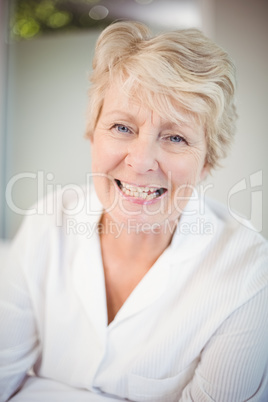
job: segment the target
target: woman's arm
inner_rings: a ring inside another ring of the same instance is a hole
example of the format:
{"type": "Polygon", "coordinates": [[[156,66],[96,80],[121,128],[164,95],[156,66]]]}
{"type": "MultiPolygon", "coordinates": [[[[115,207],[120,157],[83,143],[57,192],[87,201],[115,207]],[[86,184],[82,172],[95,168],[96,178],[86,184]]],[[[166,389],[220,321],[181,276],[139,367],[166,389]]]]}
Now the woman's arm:
{"type": "Polygon", "coordinates": [[[27,258],[27,249],[30,238],[29,224],[24,224],[17,236],[11,247],[7,264],[0,272],[0,318],[1,322],[0,339],[0,402],[6,401],[19,387],[26,376],[27,371],[32,367],[38,356],[39,352],[39,344],[31,298],[29,293],[24,270],[24,265],[28,263],[27,258]]]}
{"type": "Polygon", "coordinates": [[[266,287],[247,303],[242,306],[228,318],[210,340],[203,351],[200,362],[195,372],[193,379],[184,390],[180,402],[192,401],[199,402],[215,401],[218,402],[243,402],[245,401],[268,402],[268,288],[266,287]]]}

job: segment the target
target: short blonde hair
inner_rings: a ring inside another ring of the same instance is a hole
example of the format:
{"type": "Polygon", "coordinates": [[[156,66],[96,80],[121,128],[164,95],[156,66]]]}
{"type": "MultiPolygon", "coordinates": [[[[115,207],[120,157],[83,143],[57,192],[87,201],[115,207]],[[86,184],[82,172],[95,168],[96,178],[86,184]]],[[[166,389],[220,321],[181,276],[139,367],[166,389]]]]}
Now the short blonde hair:
{"type": "Polygon", "coordinates": [[[94,132],[103,103],[106,91],[110,84],[118,80],[129,95],[134,96],[161,116],[179,122],[182,117],[178,109],[178,104],[182,107],[187,116],[196,120],[205,127],[207,146],[207,163],[214,168],[226,154],[235,132],[235,125],[237,117],[235,103],[235,90],[236,86],[235,67],[228,54],[200,31],[196,29],[187,29],[168,32],[153,36],[145,25],[137,22],[116,22],[105,29],[101,34],[96,45],[90,91],[88,123],[86,136],[90,137],[94,132]]]}

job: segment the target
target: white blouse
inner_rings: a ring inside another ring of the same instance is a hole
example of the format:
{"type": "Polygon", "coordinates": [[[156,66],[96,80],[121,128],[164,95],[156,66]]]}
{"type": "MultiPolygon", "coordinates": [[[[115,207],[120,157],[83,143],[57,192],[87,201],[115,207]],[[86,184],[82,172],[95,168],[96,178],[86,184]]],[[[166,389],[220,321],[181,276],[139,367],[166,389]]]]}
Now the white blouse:
{"type": "MultiPolygon", "coordinates": [[[[26,218],[14,242],[6,269],[1,271],[0,294],[0,401],[6,401],[17,389],[32,366],[37,377],[82,390],[91,394],[112,396],[119,399],[141,402],[215,401],[219,402],[268,401],[268,243],[258,234],[233,221],[226,209],[213,201],[190,200],[169,246],[133,291],[111,323],[107,325],[106,296],[98,229],[102,208],[93,189],[86,202],[79,204],[70,200],[63,204],[60,198],[50,197],[31,212],[38,212],[26,218]]],[[[20,392],[13,400],[19,401],[20,392]]]]}

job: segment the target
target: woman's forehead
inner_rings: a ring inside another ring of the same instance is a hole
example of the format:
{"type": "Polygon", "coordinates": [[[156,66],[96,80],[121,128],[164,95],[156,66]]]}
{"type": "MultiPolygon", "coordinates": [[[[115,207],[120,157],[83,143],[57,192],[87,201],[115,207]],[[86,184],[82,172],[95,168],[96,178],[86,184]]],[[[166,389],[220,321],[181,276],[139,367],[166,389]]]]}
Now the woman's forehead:
{"type": "Polygon", "coordinates": [[[140,127],[146,124],[157,127],[160,131],[167,130],[177,131],[182,129],[192,137],[200,139],[204,137],[204,129],[203,125],[199,124],[194,120],[190,119],[179,103],[176,108],[176,114],[172,117],[163,109],[159,111],[157,110],[162,107],[159,105],[155,108],[155,104],[151,105],[140,97],[132,97],[119,86],[113,83],[107,90],[101,112],[101,119],[103,123],[108,125],[118,123],[128,124],[129,123],[137,127],[140,127]]]}
{"type": "Polygon", "coordinates": [[[147,113],[154,113],[158,114],[161,120],[168,121],[178,125],[183,124],[189,124],[196,123],[196,120],[190,112],[185,110],[180,102],[173,99],[172,98],[162,94],[153,93],[147,89],[138,84],[137,85],[133,84],[132,86],[126,85],[115,80],[108,87],[105,93],[103,105],[103,112],[108,113],[112,113],[113,111],[120,112],[126,112],[132,114],[139,113],[146,110],[147,113]]]}

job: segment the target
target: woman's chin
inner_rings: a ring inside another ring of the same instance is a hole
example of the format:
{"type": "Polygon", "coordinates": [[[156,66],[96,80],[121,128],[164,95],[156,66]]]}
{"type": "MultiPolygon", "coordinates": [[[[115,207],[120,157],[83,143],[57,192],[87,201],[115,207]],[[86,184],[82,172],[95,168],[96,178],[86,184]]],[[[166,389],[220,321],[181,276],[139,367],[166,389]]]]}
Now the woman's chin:
{"type": "MultiPolygon", "coordinates": [[[[118,231],[130,234],[134,233],[157,234],[163,231],[163,229],[173,232],[174,227],[174,223],[177,219],[172,217],[167,214],[159,214],[153,213],[149,214],[137,209],[130,212],[126,213],[115,209],[112,211],[104,213],[108,223],[108,226],[112,229],[118,233],[118,231]]],[[[110,231],[112,234],[112,230],[110,231]]]]}

